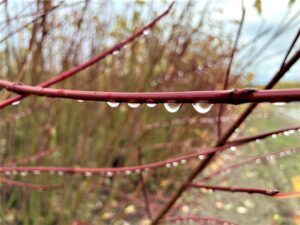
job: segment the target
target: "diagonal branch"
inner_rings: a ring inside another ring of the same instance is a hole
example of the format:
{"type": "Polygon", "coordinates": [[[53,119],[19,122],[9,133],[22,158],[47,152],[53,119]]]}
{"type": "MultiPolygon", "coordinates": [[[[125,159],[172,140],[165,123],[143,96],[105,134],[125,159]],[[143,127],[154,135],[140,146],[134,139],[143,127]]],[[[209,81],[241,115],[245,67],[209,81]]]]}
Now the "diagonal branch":
{"type": "MultiPolygon", "coordinates": [[[[64,80],[85,69],[98,62],[106,57],[123,48],[128,44],[144,34],[145,31],[152,28],[159,20],[168,14],[172,7],[174,3],[172,3],[164,12],[147,25],[140,29],[132,35],[126,39],[112,47],[102,52],[98,55],[83,63],[67,71],[63,72],[55,77],[38,85],[40,87],[48,87],[64,80]]],[[[1,102],[0,103],[0,109],[12,104],[12,103],[17,102],[28,96],[28,95],[23,94],[25,95],[19,95],[5,100],[1,102]]]]}

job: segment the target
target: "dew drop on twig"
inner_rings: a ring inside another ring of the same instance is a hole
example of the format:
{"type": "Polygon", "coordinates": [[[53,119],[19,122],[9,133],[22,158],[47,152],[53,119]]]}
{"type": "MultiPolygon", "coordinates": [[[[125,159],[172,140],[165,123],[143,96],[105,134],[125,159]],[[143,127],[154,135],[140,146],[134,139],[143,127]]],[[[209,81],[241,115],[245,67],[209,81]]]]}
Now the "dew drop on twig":
{"type": "Polygon", "coordinates": [[[197,112],[201,113],[205,114],[203,113],[208,113],[211,109],[213,106],[213,104],[205,103],[194,103],[192,104],[194,108],[197,112]]]}
{"type": "Polygon", "coordinates": [[[11,104],[14,106],[16,106],[20,104],[20,101],[16,101],[11,104]]]}
{"type": "Polygon", "coordinates": [[[132,108],[137,108],[142,104],[138,103],[128,103],[128,106],[132,108]]]}
{"type": "Polygon", "coordinates": [[[114,55],[118,55],[119,54],[119,50],[115,50],[115,52],[114,50],[112,54],[114,55]]]}
{"type": "Polygon", "coordinates": [[[173,113],[177,112],[180,108],[182,104],[180,103],[164,103],[164,106],[168,112],[173,113]]]}
{"type": "Polygon", "coordinates": [[[157,104],[155,103],[148,103],[146,104],[149,108],[153,108],[156,107],[157,104]]]}
{"type": "Polygon", "coordinates": [[[92,173],[88,171],[86,173],[85,171],[85,176],[88,177],[92,176],[92,173]]]}
{"type": "Polygon", "coordinates": [[[107,102],[107,103],[110,107],[115,108],[119,106],[121,104],[118,102],[107,102]]]}
{"type": "Polygon", "coordinates": [[[284,102],[274,102],[273,105],[276,106],[283,106],[287,104],[284,102]]]}
{"type": "Polygon", "coordinates": [[[143,35],[146,36],[150,34],[150,30],[146,29],[148,30],[144,30],[143,33],[143,35]]]}

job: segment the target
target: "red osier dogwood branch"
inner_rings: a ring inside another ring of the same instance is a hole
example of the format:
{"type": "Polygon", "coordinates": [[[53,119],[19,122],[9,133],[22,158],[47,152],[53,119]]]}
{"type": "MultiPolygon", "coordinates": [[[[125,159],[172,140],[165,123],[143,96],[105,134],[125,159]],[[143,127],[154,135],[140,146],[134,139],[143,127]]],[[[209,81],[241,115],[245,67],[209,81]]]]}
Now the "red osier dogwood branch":
{"type": "Polygon", "coordinates": [[[37,87],[20,84],[2,80],[0,80],[0,87],[7,89],[7,90],[21,94],[30,95],[45,96],[55,98],[63,98],[94,101],[130,102],[139,103],[164,103],[168,102],[185,103],[198,103],[196,102],[215,103],[240,104],[253,102],[257,103],[262,102],[283,102],[300,101],[300,89],[270,90],[239,89],[215,91],[200,91],[178,92],[147,92],[143,93],[137,92],[102,92],[84,91],[76,90],[58,89],[37,87]]]}

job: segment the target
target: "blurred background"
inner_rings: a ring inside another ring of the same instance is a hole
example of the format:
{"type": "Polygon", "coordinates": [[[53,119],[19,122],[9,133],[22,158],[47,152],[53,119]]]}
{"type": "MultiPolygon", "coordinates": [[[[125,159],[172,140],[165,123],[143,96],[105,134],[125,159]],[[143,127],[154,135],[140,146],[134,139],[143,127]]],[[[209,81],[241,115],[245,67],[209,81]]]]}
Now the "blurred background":
{"type": "MultiPolygon", "coordinates": [[[[40,152],[48,151],[45,157],[27,162],[29,166],[102,167],[114,167],[138,165],[140,156],[145,164],[192,152],[200,148],[213,146],[218,137],[216,124],[219,106],[215,105],[207,114],[198,114],[189,104],[184,104],[178,112],[170,113],[161,105],[151,108],[143,105],[134,109],[122,104],[115,109],[102,102],[82,102],[31,96],[16,104],[1,110],[0,123],[0,165],[8,165],[40,152]]],[[[169,14],[158,22],[151,30],[124,48],[74,76],[54,86],[58,88],[105,91],[176,91],[219,90],[223,88],[224,81],[242,14],[242,2],[232,0],[214,1],[177,1],[169,14]]],[[[30,85],[36,85],[87,60],[121,41],[151,21],[168,7],[171,1],[111,1],[91,0],[53,1],[31,0],[1,0],[0,5],[0,78],[30,85]]],[[[118,174],[111,178],[99,175],[94,176],[45,174],[23,174],[0,175],[10,179],[44,185],[63,184],[62,188],[42,192],[0,183],[0,224],[149,224],[143,200],[143,188],[138,174],[118,174]]],[[[299,29],[300,19],[300,1],[246,0],[245,4],[246,14],[231,71],[228,88],[260,88],[267,83],[279,68],[286,52],[299,29]]],[[[280,200],[258,195],[202,192],[191,188],[177,203],[170,215],[182,216],[187,215],[210,216],[245,225],[285,225],[300,224],[300,198],[280,200]]],[[[297,152],[292,155],[288,154],[279,159],[269,158],[258,164],[250,163],[213,177],[208,184],[278,189],[282,191],[300,191],[300,156],[297,152]]],[[[296,102],[284,105],[261,104],[233,136],[237,138],[280,128],[299,125],[300,121],[300,106],[296,102]]],[[[151,170],[143,175],[150,202],[150,210],[154,216],[200,160],[196,159],[176,167],[151,170]]],[[[216,171],[249,158],[300,146],[300,133],[280,135],[224,152],[197,179],[216,171]]],[[[299,61],[275,88],[300,88],[299,61]]],[[[234,121],[247,105],[233,106],[227,105],[222,117],[223,132],[234,121]]],[[[3,90],[0,94],[1,101],[13,95],[3,90]]],[[[300,49],[299,41],[294,49],[300,49]]],[[[190,221],[181,224],[195,224],[190,221]]]]}

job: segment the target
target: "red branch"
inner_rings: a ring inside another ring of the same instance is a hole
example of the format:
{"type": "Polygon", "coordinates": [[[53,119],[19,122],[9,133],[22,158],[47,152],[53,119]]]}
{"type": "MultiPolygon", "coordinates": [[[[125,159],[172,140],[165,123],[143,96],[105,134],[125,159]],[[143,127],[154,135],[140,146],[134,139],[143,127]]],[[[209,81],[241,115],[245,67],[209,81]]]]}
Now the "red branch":
{"type": "Polygon", "coordinates": [[[14,166],[22,164],[27,164],[27,163],[36,161],[45,157],[49,155],[54,152],[56,151],[52,149],[45,149],[47,150],[40,151],[35,154],[34,154],[30,156],[25,157],[15,161],[11,162],[5,165],[8,166],[14,166]]]}
{"type": "Polygon", "coordinates": [[[252,194],[259,194],[271,196],[275,196],[276,194],[281,193],[277,190],[263,189],[251,188],[233,187],[214,186],[207,185],[199,183],[191,183],[187,185],[187,187],[202,188],[209,190],[215,191],[234,192],[238,192],[252,194]]]}
{"type": "MultiPolygon", "coordinates": [[[[142,35],[143,35],[146,30],[150,29],[162,18],[168,14],[171,9],[173,5],[173,2],[168,8],[167,10],[157,17],[151,22],[147,25],[140,29],[132,35],[126,39],[119,43],[96,56],[85,62],[67,71],[63,72],[55,77],[49,80],[38,85],[40,87],[48,87],[66,79],[96,63],[108,56],[112,54],[116,51],[118,51],[142,35]]],[[[19,101],[28,96],[28,95],[24,94],[22,95],[16,96],[5,100],[1,102],[0,103],[0,109],[12,104],[13,103],[19,101]]]]}
{"type": "Polygon", "coordinates": [[[292,154],[294,152],[298,152],[300,149],[300,148],[295,147],[297,148],[290,148],[280,151],[273,153],[265,154],[265,155],[252,158],[248,159],[238,163],[233,164],[224,168],[218,170],[200,179],[201,182],[207,181],[208,180],[223,172],[230,171],[235,168],[246,165],[253,162],[259,163],[263,160],[266,160],[272,157],[280,157],[292,154]]]}
{"type": "Polygon", "coordinates": [[[256,103],[261,102],[283,102],[300,101],[300,89],[269,90],[238,89],[214,91],[199,91],[177,92],[105,92],[85,91],[75,90],[59,89],[36,87],[0,80],[0,87],[5,88],[9,91],[29,95],[45,96],[55,98],[63,98],[94,101],[104,101],[146,103],[163,103],[167,102],[188,103],[206,102],[207,103],[217,103],[238,104],[254,102],[256,103]]]}
{"type": "Polygon", "coordinates": [[[16,186],[26,188],[37,190],[43,191],[41,190],[47,190],[54,189],[62,187],[62,185],[39,185],[28,183],[12,180],[6,178],[0,177],[0,182],[3,183],[13,186],[16,186]]]}
{"type": "MultiPolygon", "coordinates": [[[[0,172],[25,171],[32,172],[36,171],[43,172],[51,172],[51,171],[71,173],[113,173],[130,172],[134,172],[139,173],[145,170],[153,169],[162,167],[166,166],[169,167],[173,166],[177,166],[181,163],[184,164],[187,160],[196,158],[214,153],[223,151],[227,149],[232,146],[239,146],[250,142],[254,140],[265,138],[266,134],[260,134],[262,135],[257,135],[252,138],[249,137],[245,138],[246,140],[238,142],[233,141],[233,142],[223,146],[207,149],[199,149],[199,151],[184,155],[170,158],[169,159],[153,163],[136,166],[121,167],[115,168],[116,167],[110,168],[112,167],[102,168],[88,168],[56,167],[15,167],[15,165],[11,163],[9,166],[0,167],[0,172]]],[[[277,133],[289,131],[292,131],[300,127],[293,127],[291,128],[287,128],[275,131],[273,133],[277,132],[277,133]]],[[[253,158],[249,160],[254,160],[253,158]]],[[[266,157],[262,156],[261,158],[266,157]]]]}
{"type": "Polygon", "coordinates": [[[217,225],[218,224],[222,225],[226,224],[235,225],[239,225],[237,224],[232,222],[226,221],[219,219],[211,217],[204,217],[192,216],[188,216],[186,217],[173,217],[167,218],[162,220],[162,222],[174,222],[179,221],[181,222],[191,220],[197,222],[208,222],[210,221],[217,225]]]}
{"type": "Polygon", "coordinates": [[[295,132],[299,130],[300,128],[300,126],[295,126],[293,127],[285,128],[267,132],[256,135],[251,136],[237,139],[231,140],[233,141],[228,141],[227,144],[232,145],[236,144],[247,143],[258,139],[259,140],[269,137],[273,135],[275,135],[287,132],[289,133],[291,132],[295,132]]]}
{"type": "Polygon", "coordinates": [[[166,166],[169,167],[173,166],[177,166],[181,163],[185,163],[189,159],[198,158],[199,156],[203,156],[209,154],[213,152],[222,151],[228,148],[230,146],[223,146],[217,148],[207,149],[192,153],[181,156],[171,158],[166,160],[153,163],[135,166],[121,167],[115,167],[97,168],[65,167],[45,167],[41,166],[31,167],[4,166],[0,167],[0,172],[11,172],[16,171],[20,172],[24,171],[29,172],[54,172],[75,173],[92,173],[90,174],[97,173],[111,173],[130,172],[134,172],[139,173],[145,170],[153,169],[166,166]]]}

